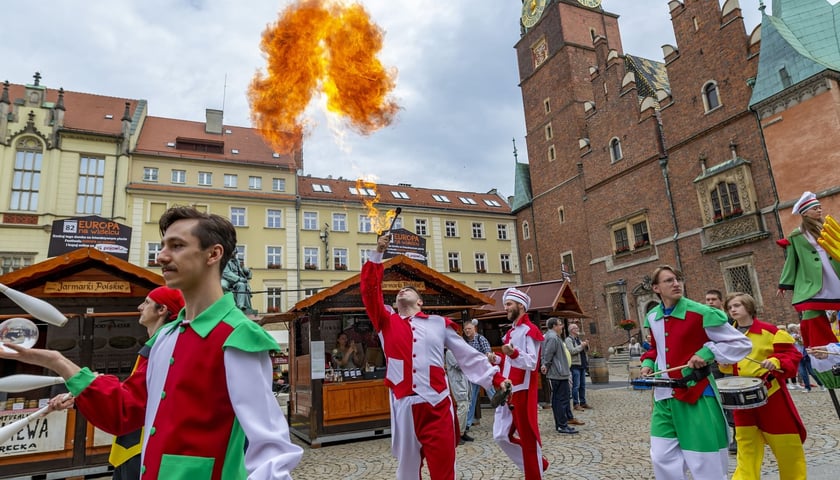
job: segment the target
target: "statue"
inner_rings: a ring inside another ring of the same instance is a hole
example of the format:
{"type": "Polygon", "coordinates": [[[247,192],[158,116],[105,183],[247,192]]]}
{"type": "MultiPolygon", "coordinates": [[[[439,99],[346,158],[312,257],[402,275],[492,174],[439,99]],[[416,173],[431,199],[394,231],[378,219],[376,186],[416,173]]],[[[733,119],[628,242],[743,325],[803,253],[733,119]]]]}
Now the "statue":
{"type": "Polygon", "coordinates": [[[253,277],[250,269],[241,265],[238,258],[234,257],[230,259],[223,272],[221,283],[224,291],[233,293],[235,302],[238,308],[246,314],[252,314],[256,313],[251,304],[251,289],[248,281],[253,277]]]}

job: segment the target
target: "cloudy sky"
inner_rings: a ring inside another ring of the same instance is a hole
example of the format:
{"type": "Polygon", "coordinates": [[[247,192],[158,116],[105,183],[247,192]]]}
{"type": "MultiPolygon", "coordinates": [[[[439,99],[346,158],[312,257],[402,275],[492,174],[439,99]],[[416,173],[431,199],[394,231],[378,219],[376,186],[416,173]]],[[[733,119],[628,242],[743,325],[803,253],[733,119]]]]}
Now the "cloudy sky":
{"type": "MultiPolygon", "coordinates": [[[[481,192],[496,188],[505,196],[513,194],[513,138],[521,161],[526,161],[525,131],[514,46],[519,39],[520,0],[359,0],[385,34],[381,62],[399,71],[394,97],[402,108],[393,125],[364,138],[351,132],[335,133],[317,100],[305,114],[314,122],[304,146],[305,174],[353,178],[369,175],[384,183],[410,183],[415,186],[481,192]]],[[[118,2],[111,0],[68,0],[36,3],[20,0],[3,0],[5,39],[0,50],[0,80],[31,84],[34,71],[40,71],[46,87],[129,98],[147,99],[151,115],[204,122],[205,108],[224,108],[226,125],[251,126],[246,90],[256,70],[265,70],[265,59],[259,47],[261,33],[292,0],[141,0],[118,2]]],[[[661,45],[674,42],[666,0],[603,0],[605,10],[619,14],[625,52],[661,61],[661,45]]],[[[758,0],[741,0],[748,32],[759,23],[758,0]]]]}

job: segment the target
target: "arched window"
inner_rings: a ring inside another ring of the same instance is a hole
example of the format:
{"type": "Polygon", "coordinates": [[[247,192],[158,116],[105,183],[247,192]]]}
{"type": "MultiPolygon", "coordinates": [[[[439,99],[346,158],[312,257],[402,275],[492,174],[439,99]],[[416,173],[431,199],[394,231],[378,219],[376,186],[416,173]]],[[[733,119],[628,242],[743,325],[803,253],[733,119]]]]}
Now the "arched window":
{"type": "Polygon", "coordinates": [[[529,223],[526,221],[522,223],[523,240],[524,239],[529,239],[530,237],[530,228],[529,223]]]}
{"type": "Polygon", "coordinates": [[[729,218],[739,216],[743,213],[736,183],[720,182],[710,194],[711,198],[713,213],[713,220],[716,222],[729,218]]]}
{"type": "Polygon", "coordinates": [[[620,140],[616,137],[610,141],[609,147],[611,159],[612,163],[622,159],[623,157],[620,140]]]}
{"type": "Polygon", "coordinates": [[[527,253],[526,258],[526,268],[528,272],[533,272],[534,268],[534,264],[532,255],[527,253]]]}
{"type": "Polygon", "coordinates": [[[15,161],[12,182],[12,189],[9,207],[10,210],[37,211],[40,186],[40,179],[43,157],[43,144],[34,137],[22,137],[16,144],[15,161]]]}
{"type": "Polygon", "coordinates": [[[715,81],[709,81],[703,88],[702,94],[705,108],[707,113],[708,112],[717,108],[721,105],[718,87],[715,81]]]}

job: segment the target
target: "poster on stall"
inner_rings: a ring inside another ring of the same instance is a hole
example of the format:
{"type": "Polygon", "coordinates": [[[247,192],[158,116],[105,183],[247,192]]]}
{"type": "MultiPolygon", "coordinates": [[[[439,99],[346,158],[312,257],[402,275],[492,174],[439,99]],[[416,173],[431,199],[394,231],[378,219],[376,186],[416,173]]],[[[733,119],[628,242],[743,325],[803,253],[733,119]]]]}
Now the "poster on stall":
{"type": "MultiPolygon", "coordinates": [[[[64,445],[67,422],[67,410],[55,411],[44,417],[39,418],[31,422],[6,442],[0,445],[0,457],[4,457],[64,450],[64,445]]],[[[0,411],[0,427],[7,425],[23,418],[36,411],[36,407],[31,409],[11,410],[0,411]]]]}

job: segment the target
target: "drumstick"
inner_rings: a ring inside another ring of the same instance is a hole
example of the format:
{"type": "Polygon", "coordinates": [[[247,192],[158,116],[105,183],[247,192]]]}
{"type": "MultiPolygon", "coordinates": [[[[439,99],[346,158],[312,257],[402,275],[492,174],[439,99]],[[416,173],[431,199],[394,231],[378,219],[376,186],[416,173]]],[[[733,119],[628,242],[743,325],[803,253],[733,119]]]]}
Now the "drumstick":
{"type": "MultiPolygon", "coordinates": [[[[747,356],[748,357],[744,357],[745,360],[761,365],[763,363],[761,362],[756,360],[747,356]]],[[[776,371],[783,374],[785,370],[773,368],[772,371],[776,371]]]]}
{"type": "Polygon", "coordinates": [[[680,366],[674,367],[666,370],[653,372],[650,374],[646,375],[642,375],[642,377],[650,377],[661,374],[681,370],[685,368],[690,366],[686,364],[680,366]]]}
{"type": "Polygon", "coordinates": [[[833,352],[825,350],[819,349],[807,349],[808,353],[818,353],[832,355],[840,355],[840,352],[833,352]]]}

